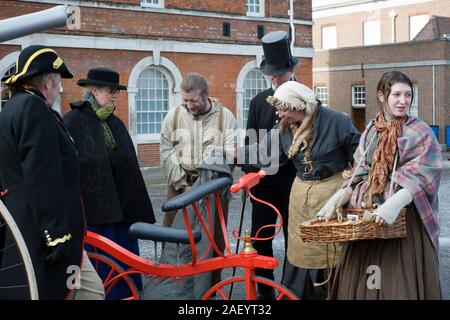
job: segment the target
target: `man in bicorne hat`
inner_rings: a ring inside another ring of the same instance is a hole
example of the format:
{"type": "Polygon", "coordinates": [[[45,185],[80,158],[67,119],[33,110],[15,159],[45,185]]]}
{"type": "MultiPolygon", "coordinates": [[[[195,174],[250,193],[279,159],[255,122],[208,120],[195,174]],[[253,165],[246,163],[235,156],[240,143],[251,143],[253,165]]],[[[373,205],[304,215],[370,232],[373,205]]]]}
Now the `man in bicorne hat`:
{"type": "MultiPolygon", "coordinates": [[[[15,73],[2,79],[3,84],[9,87],[13,94],[0,113],[0,177],[3,201],[20,229],[31,257],[38,287],[39,299],[61,299],[68,298],[99,299],[104,297],[103,285],[82,248],[85,231],[84,213],[82,208],[77,151],[72,139],[65,129],[58,113],[50,109],[60,92],[61,78],[74,78],[72,74],[56,51],[50,48],[38,45],[26,47],[20,54],[16,66],[15,73]]],[[[27,283],[25,275],[14,268],[9,268],[10,272],[0,272],[0,287],[27,283]]],[[[18,287],[10,290],[0,290],[0,299],[27,299],[29,294],[22,288],[18,287]]],[[[14,265],[17,261],[19,253],[15,250],[5,250],[0,268],[14,265]]]]}
{"type": "MultiPolygon", "coordinates": [[[[294,78],[294,68],[299,60],[291,55],[288,33],[284,31],[275,31],[269,33],[262,38],[262,42],[264,53],[264,58],[260,65],[260,69],[264,75],[268,76],[272,83],[271,87],[257,94],[251,101],[248,115],[247,130],[254,130],[259,143],[267,132],[272,129],[279,121],[278,112],[266,100],[267,96],[272,96],[277,88],[284,83],[294,78]]],[[[259,184],[252,189],[254,195],[271,203],[278,208],[283,218],[283,231],[285,239],[287,239],[289,196],[296,170],[290,159],[286,164],[280,167],[278,173],[266,176],[259,184]]],[[[276,223],[277,217],[271,208],[252,200],[252,237],[263,226],[276,223]]],[[[259,253],[268,256],[273,256],[272,239],[263,241],[255,241],[254,246],[259,253]]],[[[275,295],[273,288],[258,283],[258,299],[272,299],[275,295]]],[[[274,280],[273,270],[267,269],[256,269],[256,275],[274,280]]],[[[275,228],[265,228],[258,236],[264,238],[273,236],[275,228]]],[[[249,166],[244,169],[245,173],[258,171],[257,168],[249,166]]],[[[246,144],[250,143],[247,138],[246,144]]]]}

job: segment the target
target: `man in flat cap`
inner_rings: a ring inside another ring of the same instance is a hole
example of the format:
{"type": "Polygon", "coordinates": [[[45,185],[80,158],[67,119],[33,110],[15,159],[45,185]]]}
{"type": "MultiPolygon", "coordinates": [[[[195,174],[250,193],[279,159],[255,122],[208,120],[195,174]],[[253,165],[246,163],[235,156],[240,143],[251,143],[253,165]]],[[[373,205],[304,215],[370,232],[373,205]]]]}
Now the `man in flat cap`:
{"type": "MultiPolygon", "coordinates": [[[[15,73],[2,79],[3,84],[9,87],[13,94],[0,113],[0,185],[2,200],[11,213],[22,234],[31,257],[37,283],[39,299],[100,299],[104,297],[103,285],[82,248],[85,231],[85,222],[81,199],[77,151],[72,139],[64,128],[59,114],[50,108],[60,93],[61,78],[73,78],[72,74],[56,51],[48,47],[33,45],[24,49],[17,60],[15,73]]],[[[1,272],[0,277],[0,286],[11,286],[11,283],[27,283],[24,273],[9,267],[10,272],[1,272]]],[[[0,299],[28,299],[26,290],[22,288],[0,291],[0,299]]],[[[4,250],[0,268],[13,265],[18,258],[18,250],[4,250]]]]}

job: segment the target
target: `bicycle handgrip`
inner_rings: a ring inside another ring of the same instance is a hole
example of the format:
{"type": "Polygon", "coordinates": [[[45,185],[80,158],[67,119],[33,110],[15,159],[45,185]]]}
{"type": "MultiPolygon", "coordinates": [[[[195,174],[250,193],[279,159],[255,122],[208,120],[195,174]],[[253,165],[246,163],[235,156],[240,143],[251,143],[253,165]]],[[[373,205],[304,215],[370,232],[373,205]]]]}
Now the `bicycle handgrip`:
{"type": "Polygon", "coordinates": [[[259,183],[260,179],[266,175],[266,173],[263,169],[255,173],[253,172],[245,175],[240,178],[238,183],[234,184],[230,187],[230,191],[233,193],[237,193],[239,191],[243,189],[245,190],[249,190],[250,189],[259,183]]]}

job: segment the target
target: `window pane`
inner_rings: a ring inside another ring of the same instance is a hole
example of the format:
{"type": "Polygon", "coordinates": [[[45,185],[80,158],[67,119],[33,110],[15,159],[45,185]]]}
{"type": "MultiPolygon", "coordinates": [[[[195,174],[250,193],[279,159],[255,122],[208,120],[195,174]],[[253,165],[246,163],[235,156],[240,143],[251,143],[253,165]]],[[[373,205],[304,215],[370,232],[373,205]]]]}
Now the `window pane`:
{"type": "Polygon", "coordinates": [[[327,87],[316,87],[315,89],[315,93],[317,97],[321,102],[323,107],[328,107],[328,94],[327,87]]]}
{"type": "Polygon", "coordinates": [[[365,106],[366,103],[365,98],[365,86],[352,86],[352,106],[365,106]]]}
{"type": "Polygon", "coordinates": [[[413,95],[414,93],[413,101],[410,108],[410,115],[412,115],[418,117],[419,115],[419,97],[418,86],[419,85],[415,84],[413,86],[413,95]]]}
{"type": "Polygon", "coordinates": [[[255,69],[248,73],[244,80],[244,97],[242,115],[242,122],[241,124],[243,128],[246,128],[250,103],[254,96],[267,88],[266,82],[264,76],[259,70],[255,69]]]}
{"type": "Polygon", "coordinates": [[[328,27],[323,27],[322,30],[322,49],[325,50],[330,49],[337,48],[337,35],[336,26],[330,26],[328,27]]]}
{"type": "Polygon", "coordinates": [[[381,43],[380,34],[380,21],[369,21],[364,23],[364,45],[376,45],[381,43]]]}
{"type": "Polygon", "coordinates": [[[152,67],[145,70],[139,75],[138,82],[138,94],[136,95],[136,99],[138,114],[137,122],[138,134],[159,134],[160,132],[162,122],[167,112],[168,108],[169,87],[168,82],[164,74],[156,68],[152,67]],[[138,116],[141,112],[142,116],[138,116]],[[142,105],[141,109],[138,108],[142,105]]]}

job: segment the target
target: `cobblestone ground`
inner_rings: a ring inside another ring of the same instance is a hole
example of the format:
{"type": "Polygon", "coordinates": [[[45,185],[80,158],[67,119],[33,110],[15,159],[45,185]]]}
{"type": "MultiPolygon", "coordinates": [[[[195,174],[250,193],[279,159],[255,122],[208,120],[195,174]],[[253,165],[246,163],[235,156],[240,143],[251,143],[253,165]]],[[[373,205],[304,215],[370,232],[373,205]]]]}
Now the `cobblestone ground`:
{"type": "MultiPolygon", "coordinates": [[[[444,298],[450,300],[450,200],[449,196],[450,192],[450,162],[448,161],[450,153],[446,152],[443,154],[444,162],[444,167],[443,174],[439,191],[441,232],[440,265],[441,284],[444,298]]],[[[156,214],[158,224],[162,224],[163,214],[160,209],[165,199],[165,184],[159,168],[149,168],[143,170],[144,175],[156,214]]],[[[239,227],[240,215],[242,207],[242,202],[239,195],[233,195],[230,205],[228,229],[231,238],[231,231],[239,227]]],[[[279,262],[279,266],[275,271],[275,281],[280,284],[281,278],[281,274],[284,256],[284,239],[281,232],[274,241],[274,252],[275,256],[279,262]]],[[[152,241],[140,241],[141,256],[154,260],[154,246],[152,241]]],[[[243,230],[250,229],[251,205],[248,200],[244,216],[244,225],[243,230]]],[[[233,290],[233,299],[244,299],[245,295],[242,286],[235,286],[233,290]]],[[[223,280],[232,276],[232,269],[225,269],[222,274],[223,280]]],[[[232,238],[230,240],[232,252],[235,252],[236,244],[236,240],[232,238]]],[[[235,181],[240,176],[239,170],[235,170],[235,181]]],[[[235,275],[242,275],[241,271],[237,270],[235,275]]]]}

